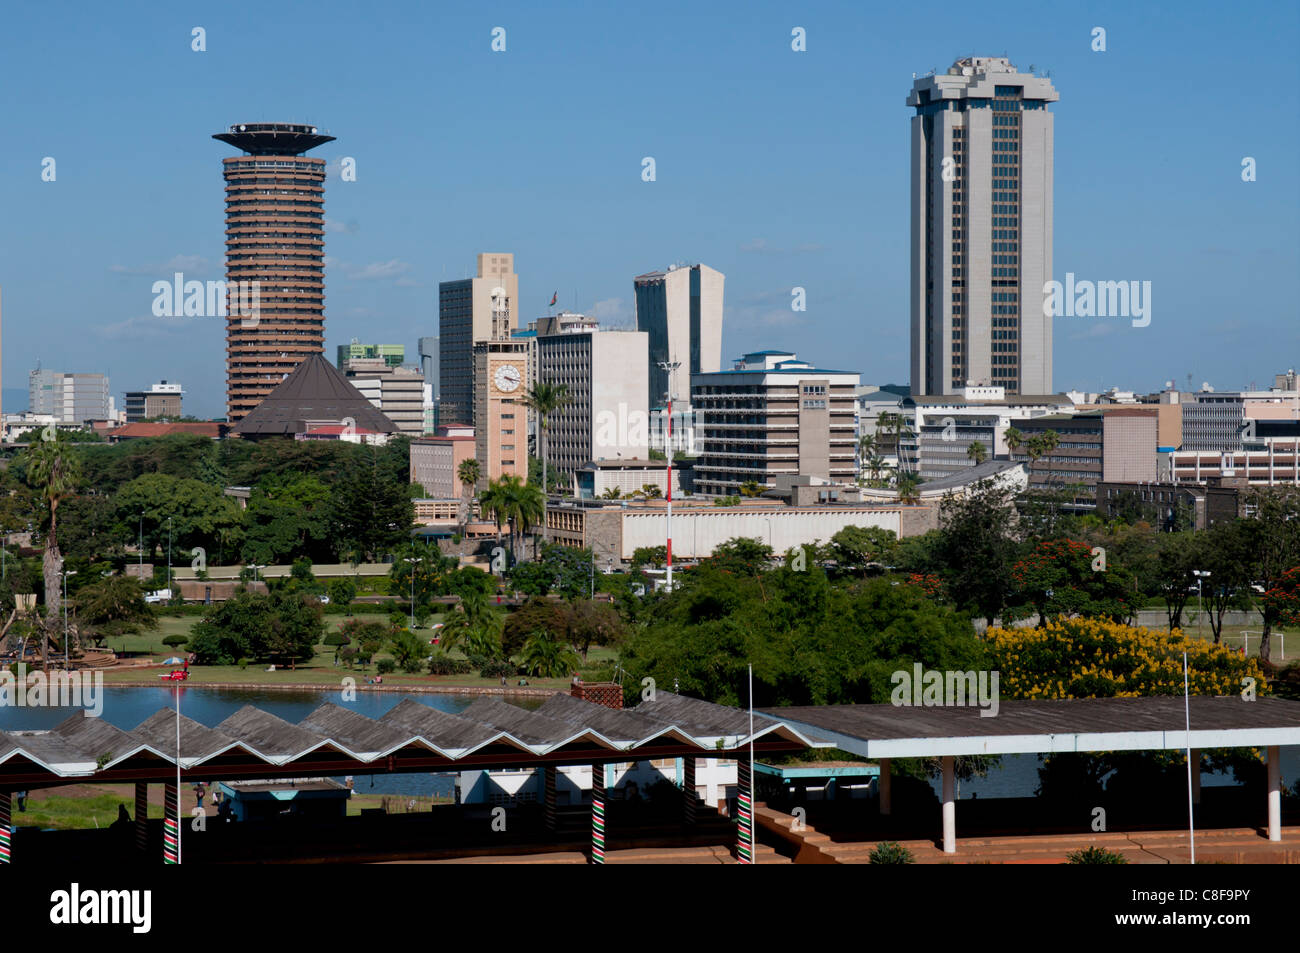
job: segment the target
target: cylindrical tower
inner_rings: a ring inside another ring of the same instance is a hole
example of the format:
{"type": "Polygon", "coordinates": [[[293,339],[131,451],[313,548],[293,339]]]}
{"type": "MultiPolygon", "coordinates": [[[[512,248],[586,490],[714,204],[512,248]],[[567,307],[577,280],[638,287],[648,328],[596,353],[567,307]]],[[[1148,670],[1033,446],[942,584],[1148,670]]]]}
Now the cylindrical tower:
{"type": "Polygon", "coordinates": [[[226,186],[227,376],[227,415],[232,424],[247,414],[308,355],[324,352],[324,296],[323,273],[324,232],[323,203],[325,160],[305,157],[305,152],[335,138],[318,133],[315,126],[279,123],[236,124],[214,138],[241,149],[246,155],[223,159],[226,186]]]}

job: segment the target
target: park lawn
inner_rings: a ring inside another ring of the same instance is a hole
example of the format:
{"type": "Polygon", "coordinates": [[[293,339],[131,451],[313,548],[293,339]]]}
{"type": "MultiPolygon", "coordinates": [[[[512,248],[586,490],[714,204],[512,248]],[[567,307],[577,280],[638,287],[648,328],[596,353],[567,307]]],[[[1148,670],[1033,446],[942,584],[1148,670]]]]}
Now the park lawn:
{"type": "MultiPolygon", "coordinates": [[[[195,615],[175,616],[164,613],[159,614],[157,628],[119,639],[109,639],[105,647],[120,652],[140,652],[154,654],[164,657],[174,654],[174,650],[163,644],[163,638],[176,634],[188,637],[202,617],[195,615]]],[[[355,617],[363,622],[388,622],[388,614],[378,612],[358,612],[353,615],[328,615],[324,617],[326,632],[337,631],[343,622],[355,617]]],[[[429,625],[441,620],[441,615],[435,614],[430,620],[429,625]]],[[[181,646],[176,652],[184,652],[181,646]]]]}
{"type": "MultiPolygon", "coordinates": [[[[11,823],[15,826],[60,829],[83,829],[106,828],[118,818],[118,806],[124,804],[130,814],[134,813],[134,785],[75,785],[71,786],[30,790],[25,812],[18,812],[16,799],[13,806],[11,823]]],[[[151,813],[161,817],[163,802],[163,785],[153,785],[150,790],[151,813]]]]}

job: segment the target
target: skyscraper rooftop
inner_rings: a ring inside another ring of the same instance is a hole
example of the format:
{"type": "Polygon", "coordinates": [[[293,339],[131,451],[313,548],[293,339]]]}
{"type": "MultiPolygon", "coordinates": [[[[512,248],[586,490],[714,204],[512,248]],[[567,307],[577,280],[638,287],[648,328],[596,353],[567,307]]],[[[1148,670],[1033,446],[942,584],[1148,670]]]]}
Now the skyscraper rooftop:
{"type": "Polygon", "coordinates": [[[227,143],[251,155],[276,155],[285,156],[300,155],[335,138],[318,132],[317,126],[287,123],[252,123],[231,125],[227,132],[215,134],[213,138],[227,143]]]}

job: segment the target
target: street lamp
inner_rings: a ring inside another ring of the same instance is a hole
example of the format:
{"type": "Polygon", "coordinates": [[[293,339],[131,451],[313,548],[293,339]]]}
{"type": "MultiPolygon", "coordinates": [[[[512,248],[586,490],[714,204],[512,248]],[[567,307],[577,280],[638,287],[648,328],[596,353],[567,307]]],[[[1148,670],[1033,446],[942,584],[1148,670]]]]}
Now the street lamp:
{"type": "Polygon", "coordinates": [[[415,549],[412,545],[411,554],[408,565],[410,576],[410,596],[409,600],[410,620],[410,631],[414,632],[415,628],[414,611],[414,586],[415,564],[415,549]]]}
{"type": "Polygon", "coordinates": [[[172,549],[172,517],[168,517],[169,534],[168,551],[168,590],[170,595],[172,583],[172,565],[171,561],[172,549]]]}
{"type": "Polygon", "coordinates": [[[139,577],[143,586],[143,561],[142,528],[144,512],[142,510],[139,516],[138,541],[138,555],[139,577]]]}
{"type": "Polygon", "coordinates": [[[1202,596],[1202,578],[1211,576],[1211,571],[1192,570],[1197,579],[1198,599],[1198,618],[1203,615],[1202,596]]]}
{"type": "Polygon", "coordinates": [[[65,671],[69,666],[69,646],[68,623],[67,590],[67,580],[68,576],[76,574],[76,571],[69,571],[65,570],[62,572],[63,580],[63,602],[64,624],[65,664],[65,671]]]}

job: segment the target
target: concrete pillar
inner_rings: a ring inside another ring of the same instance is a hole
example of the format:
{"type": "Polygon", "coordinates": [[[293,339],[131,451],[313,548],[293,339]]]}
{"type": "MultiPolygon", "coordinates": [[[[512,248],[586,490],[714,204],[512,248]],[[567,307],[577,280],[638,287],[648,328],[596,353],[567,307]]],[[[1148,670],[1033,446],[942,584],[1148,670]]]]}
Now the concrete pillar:
{"type": "Polygon", "coordinates": [[[147,831],[148,815],[148,782],[135,782],[134,816],[136,847],[137,851],[143,854],[147,852],[148,835],[147,831]]]}
{"type": "Polygon", "coordinates": [[[547,765],[542,768],[543,776],[543,817],[545,829],[549,832],[555,832],[557,828],[557,768],[553,765],[547,765]]]}
{"type": "Polygon", "coordinates": [[[954,756],[943,756],[941,760],[942,764],[942,785],[943,853],[948,854],[956,854],[955,814],[955,779],[954,756]]]}
{"type": "Polygon", "coordinates": [[[1190,753],[1191,769],[1191,791],[1193,804],[1201,804],[1201,749],[1192,749],[1190,753]]]}
{"type": "Polygon", "coordinates": [[[1267,747],[1268,794],[1268,839],[1275,842],[1281,840],[1281,794],[1280,771],[1280,755],[1279,746],[1274,745],[1267,747]]]}
{"type": "Polygon", "coordinates": [[[165,787],[164,827],[163,838],[164,864],[180,864],[179,801],[179,791],[177,785],[169,782],[165,787]]]}
{"type": "Polygon", "coordinates": [[[878,788],[879,792],[879,814],[886,816],[891,814],[892,807],[891,786],[891,760],[883,757],[879,762],[878,788]]]}
{"type": "Polygon", "coordinates": [[[11,864],[11,793],[7,792],[0,792],[0,864],[11,864]]]}
{"type": "Polygon", "coordinates": [[[686,827],[694,827],[696,823],[698,801],[696,783],[696,757],[685,757],[681,762],[683,822],[686,827]]]}
{"type": "Polygon", "coordinates": [[[737,857],[741,864],[752,864],[754,860],[754,850],[753,806],[751,799],[751,783],[752,777],[747,752],[738,752],[737,763],[737,857]]]}
{"type": "Polygon", "coordinates": [[[605,765],[600,763],[593,763],[591,767],[592,777],[592,787],[591,791],[592,805],[591,812],[592,830],[591,864],[605,864],[605,840],[606,782],[605,765]]]}

